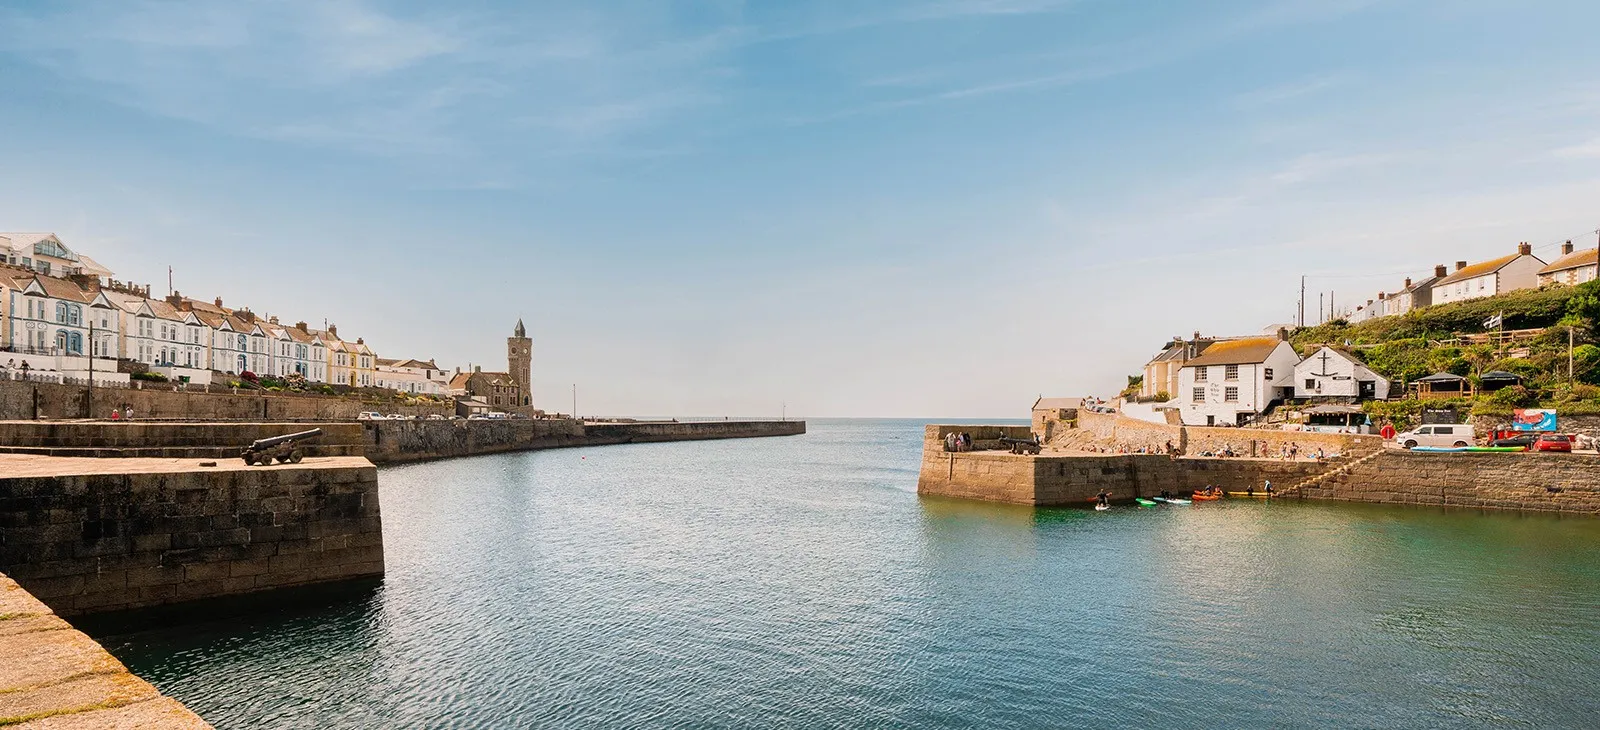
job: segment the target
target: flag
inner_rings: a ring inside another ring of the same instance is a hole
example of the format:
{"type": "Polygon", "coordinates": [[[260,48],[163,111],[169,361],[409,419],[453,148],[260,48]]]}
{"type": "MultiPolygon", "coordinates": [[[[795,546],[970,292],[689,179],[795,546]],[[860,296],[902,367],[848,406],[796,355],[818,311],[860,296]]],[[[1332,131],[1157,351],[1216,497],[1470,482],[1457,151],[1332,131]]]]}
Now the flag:
{"type": "Polygon", "coordinates": [[[1503,321],[1503,315],[1498,314],[1489,318],[1483,322],[1483,329],[1494,329],[1500,327],[1503,321]]]}

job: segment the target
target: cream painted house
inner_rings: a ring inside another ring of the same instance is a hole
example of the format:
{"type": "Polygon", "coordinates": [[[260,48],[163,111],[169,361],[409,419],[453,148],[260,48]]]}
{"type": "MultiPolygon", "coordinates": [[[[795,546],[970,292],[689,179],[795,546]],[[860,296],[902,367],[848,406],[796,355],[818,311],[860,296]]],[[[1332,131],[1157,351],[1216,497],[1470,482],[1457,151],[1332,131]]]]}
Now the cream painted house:
{"type": "Polygon", "coordinates": [[[1434,283],[1431,289],[1434,305],[1498,295],[1516,290],[1537,288],[1539,284],[1539,271],[1545,267],[1545,262],[1531,254],[1531,244],[1520,243],[1516,253],[1499,258],[1470,265],[1463,261],[1456,262],[1456,270],[1434,283]]]}
{"type": "Polygon", "coordinates": [[[1539,285],[1577,285],[1600,278],[1600,248],[1591,248],[1575,252],[1571,240],[1563,244],[1560,257],[1538,271],[1539,285]]]}

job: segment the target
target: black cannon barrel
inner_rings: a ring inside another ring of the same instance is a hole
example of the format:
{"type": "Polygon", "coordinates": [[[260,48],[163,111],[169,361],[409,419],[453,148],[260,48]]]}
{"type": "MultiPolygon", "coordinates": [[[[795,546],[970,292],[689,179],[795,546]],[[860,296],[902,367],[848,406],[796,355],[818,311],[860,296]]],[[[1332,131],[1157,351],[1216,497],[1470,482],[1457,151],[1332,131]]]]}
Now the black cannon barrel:
{"type": "Polygon", "coordinates": [[[307,439],[322,435],[323,431],[319,427],[311,430],[255,440],[249,448],[257,450],[271,448],[283,444],[307,439]]]}

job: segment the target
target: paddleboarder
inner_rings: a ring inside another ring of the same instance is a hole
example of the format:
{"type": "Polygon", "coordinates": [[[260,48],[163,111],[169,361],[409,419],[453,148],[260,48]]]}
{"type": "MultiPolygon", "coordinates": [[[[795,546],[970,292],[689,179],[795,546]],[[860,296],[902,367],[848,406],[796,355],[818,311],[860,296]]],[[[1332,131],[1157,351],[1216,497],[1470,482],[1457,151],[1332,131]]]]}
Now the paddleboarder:
{"type": "Polygon", "coordinates": [[[1109,501],[1110,493],[1103,489],[1097,494],[1097,501],[1099,505],[1105,506],[1109,506],[1109,501]]]}

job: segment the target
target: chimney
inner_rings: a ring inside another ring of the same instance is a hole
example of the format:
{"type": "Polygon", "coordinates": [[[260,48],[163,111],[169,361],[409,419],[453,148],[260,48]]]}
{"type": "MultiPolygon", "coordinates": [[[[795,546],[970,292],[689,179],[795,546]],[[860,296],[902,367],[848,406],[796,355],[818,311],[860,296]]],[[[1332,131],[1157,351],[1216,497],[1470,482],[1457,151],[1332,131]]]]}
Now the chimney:
{"type": "Polygon", "coordinates": [[[360,337],[357,338],[356,344],[360,345],[364,344],[364,339],[360,337]]]}
{"type": "Polygon", "coordinates": [[[306,332],[308,327],[307,323],[303,321],[300,321],[295,324],[295,328],[302,332],[306,332]]]}
{"type": "Polygon", "coordinates": [[[481,373],[481,365],[474,365],[473,368],[473,372],[476,373],[481,373]]]}
{"type": "Polygon", "coordinates": [[[276,316],[271,316],[269,319],[270,323],[275,325],[279,325],[279,318],[276,316]]]}
{"type": "Polygon", "coordinates": [[[330,336],[336,338],[338,337],[336,324],[328,324],[327,330],[330,336]]]}
{"type": "Polygon", "coordinates": [[[1467,265],[1467,261],[1457,261],[1455,265],[1456,272],[1464,269],[1467,265]]]}
{"type": "Polygon", "coordinates": [[[1447,276],[1447,268],[1443,265],[1436,265],[1435,270],[1435,276],[1441,278],[1447,276]]]}
{"type": "Polygon", "coordinates": [[[1532,251],[1532,247],[1530,243],[1526,242],[1523,242],[1518,244],[1518,253],[1521,255],[1531,255],[1532,251]]]}
{"type": "Polygon", "coordinates": [[[219,296],[214,299],[214,303],[216,307],[221,308],[223,307],[223,299],[219,296]]]}
{"type": "Polygon", "coordinates": [[[1563,256],[1570,255],[1573,251],[1574,247],[1572,241],[1568,239],[1562,246],[1561,252],[1563,256]]]}
{"type": "Polygon", "coordinates": [[[1280,341],[1288,341],[1290,337],[1289,329],[1286,327],[1280,327],[1277,332],[1278,337],[1280,341]]]}
{"type": "Polygon", "coordinates": [[[1411,288],[1412,284],[1411,278],[1407,277],[1404,281],[1403,290],[1407,290],[1411,288]]]}

